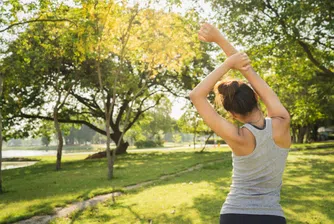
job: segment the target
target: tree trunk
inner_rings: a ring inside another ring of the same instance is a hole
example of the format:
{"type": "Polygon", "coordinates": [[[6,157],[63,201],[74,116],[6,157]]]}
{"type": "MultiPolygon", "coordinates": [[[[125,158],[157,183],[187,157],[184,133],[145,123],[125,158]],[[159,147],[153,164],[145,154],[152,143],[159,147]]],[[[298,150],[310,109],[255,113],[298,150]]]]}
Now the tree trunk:
{"type": "Polygon", "coordinates": [[[62,148],[63,150],[63,138],[60,127],[58,120],[58,106],[59,102],[58,101],[54,109],[54,124],[57,134],[58,141],[57,152],[56,170],[59,171],[61,168],[62,148]]]}
{"type": "Polygon", "coordinates": [[[301,126],[300,128],[299,126],[298,137],[298,143],[304,143],[304,138],[306,131],[306,127],[305,126],[301,126]]]}
{"type": "Polygon", "coordinates": [[[311,137],[311,132],[310,134],[311,130],[311,125],[308,125],[306,128],[306,142],[308,143],[312,142],[311,137]]]}
{"type": "Polygon", "coordinates": [[[129,145],[129,144],[128,142],[124,142],[122,138],[120,145],[116,148],[116,154],[118,155],[127,153],[127,151],[126,151],[129,145]]]}
{"type": "Polygon", "coordinates": [[[207,139],[206,139],[203,147],[201,151],[199,152],[203,152],[206,146],[207,142],[209,139],[213,134],[213,132],[211,133],[210,134],[207,139]]]}
{"type": "Polygon", "coordinates": [[[297,143],[297,139],[296,128],[292,127],[292,141],[293,143],[297,143]]]}
{"type": "Polygon", "coordinates": [[[318,129],[319,127],[317,123],[315,124],[314,124],[313,128],[312,137],[313,141],[318,141],[318,129]]]}
{"type": "Polygon", "coordinates": [[[124,141],[123,137],[122,132],[118,131],[119,132],[116,132],[111,135],[111,139],[115,142],[117,148],[116,149],[116,155],[118,155],[127,153],[126,151],[129,145],[129,143],[124,141]]]}
{"type": "Polygon", "coordinates": [[[108,116],[107,117],[109,108],[106,106],[105,105],[106,113],[106,136],[107,134],[106,150],[108,171],[108,179],[112,179],[113,175],[113,169],[114,161],[115,161],[110,154],[111,150],[110,149],[111,138],[110,137],[110,116],[108,116]]]}
{"type": "MultiPolygon", "coordinates": [[[[2,145],[3,143],[2,138],[3,140],[2,133],[2,106],[1,106],[0,113],[0,193],[3,193],[2,176],[2,145]]],[[[2,101],[3,79],[2,75],[0,73],[0,106],[1,104],[2,105],[2,101]]]]}
{"type": "Polygon", "coordinates": [[[193,141],[194,149],[197,149],[195,148],[196,138],[196,132],[194,132],[193,135],[193,141]]]}

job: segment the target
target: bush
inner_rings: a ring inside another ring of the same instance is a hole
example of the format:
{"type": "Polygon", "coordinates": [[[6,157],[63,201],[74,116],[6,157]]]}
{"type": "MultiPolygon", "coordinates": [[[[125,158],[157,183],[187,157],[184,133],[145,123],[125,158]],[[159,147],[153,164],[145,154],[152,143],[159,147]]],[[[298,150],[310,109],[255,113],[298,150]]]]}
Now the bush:
{"type": "MultiPolygon", "coordinates": [[[[224,140],[220,139],[221,140],[216,140],[216,144],[226,144],[226,142],[224,140]]],[[[206,141],[206,144],[214,144],[214,140],[212,139],[210,139],[206,141]]]]}
{"type": "Polygon", "coordinates": [[[142,140],[135,142],[135,146],[138,148],[150,148],[159,147],[163,146],[163,142],[161,141],[144,140],[143,140],[142,140]]]}

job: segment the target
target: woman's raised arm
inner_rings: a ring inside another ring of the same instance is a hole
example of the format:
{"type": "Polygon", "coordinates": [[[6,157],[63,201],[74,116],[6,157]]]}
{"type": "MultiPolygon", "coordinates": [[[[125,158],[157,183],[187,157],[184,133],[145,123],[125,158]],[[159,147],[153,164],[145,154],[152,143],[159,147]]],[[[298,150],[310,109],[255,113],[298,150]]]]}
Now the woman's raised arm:
{"type": "MultiPolygon", "coordinates": [[[[273,117],[283,119],[285,123],[289,124],[290,118],[289,113],[281,103],[279,99],[275,93],[268,85],[254,70],[251,66],[246,70],[239,70],[243,75],[249,82],[260,97],[264,104],[266,105],[269,117],[273,117]]],[[[222,49],[228,57],[238,52],[220,32],[219,30],[210,24],[204,23],[201,28],[199,32],[199,38],[204,41],[217,43],[222,49]]]]}

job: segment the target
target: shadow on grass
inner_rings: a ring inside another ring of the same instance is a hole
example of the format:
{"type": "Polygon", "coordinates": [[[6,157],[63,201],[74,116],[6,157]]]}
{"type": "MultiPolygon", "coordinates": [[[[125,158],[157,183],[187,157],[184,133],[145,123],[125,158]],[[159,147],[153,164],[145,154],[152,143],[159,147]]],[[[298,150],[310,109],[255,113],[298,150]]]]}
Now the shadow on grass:
{"type": "Polygon", "coordinates": [[[72,224],[76,222],[80,223],[80,218],[85,212],[89,212],[90,214],[94,214],[94,215],[98,221],[99,222],[105,223],[111,220],[112,218],[113,217],[107,214],[99,214],[95,212],[97,210],[96,207],[90,207],[85,210],[81,210],[77,211],[72,214],[71,213],[70,221],[71,219],[70,223],[72,224]]]}
{"type": "MultiPolygon", "coordinates": [[[[287,223],[308,223],[300,219],[312,210],[314,214],[307,218],[309,224],[310,223],[330,223],[334,218],[334,209],[333,194],[334,190],[333,179],[333,175],[329,175],[333,168],[333,164],[318,159],[308,158],[301,158],[301,160],[296,162],[290,162],[285,172],[281,194],[281,204],[286,215],[287,223]],[[304,181],[295,179],[303,177],[304,181]],[[292,184],[284,184],[284,182],[294,183],[292,184]],[[317,213],[319,217],[313,215],[317,213]]],[[[217,195],[221,194],[222,189],[218,187],[223,183],[218,183],[213,180],[208,180],[215,182],[216,188],[213,196],[210,195],[194,199],[194,206],[200,212],[203,223],[209,218],[210,218],[211,212],[208,208],[213,207],[221,208],[222,204],[222,198],[217,199],[217,195]]],[[[229,193],[225,191],[224,197],[229,193]]],[[[224,183],[223,187],[228,187],[224,183]]]]}
{"type": "Polygon", "coordinates": [[[8,215],[5,219],[5,221],[0,221],[0,224],[5,223],[11,223],[24,219],[37,215],[49,215],[53,214],[53,207],[50,202],[46,202],[37,205],[33,205],[27,208],[25,212],[23,213],[17,213],[8,215]]]}

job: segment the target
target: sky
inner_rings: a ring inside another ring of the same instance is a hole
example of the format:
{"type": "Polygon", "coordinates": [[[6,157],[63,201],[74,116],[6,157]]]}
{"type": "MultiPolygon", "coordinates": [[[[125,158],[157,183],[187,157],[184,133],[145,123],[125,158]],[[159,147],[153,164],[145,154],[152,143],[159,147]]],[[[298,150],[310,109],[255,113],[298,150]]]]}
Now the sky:
{"type": "Polygon", "coordinates": [[[171,117],[175,119],[179,119],[185,111],[181,109],[186,105],[187,101],[187,100],[183,98],[176,98],[171,96],[171,97],[168,98],[171,100],[172,104],[172,108],[171,117]]]}

